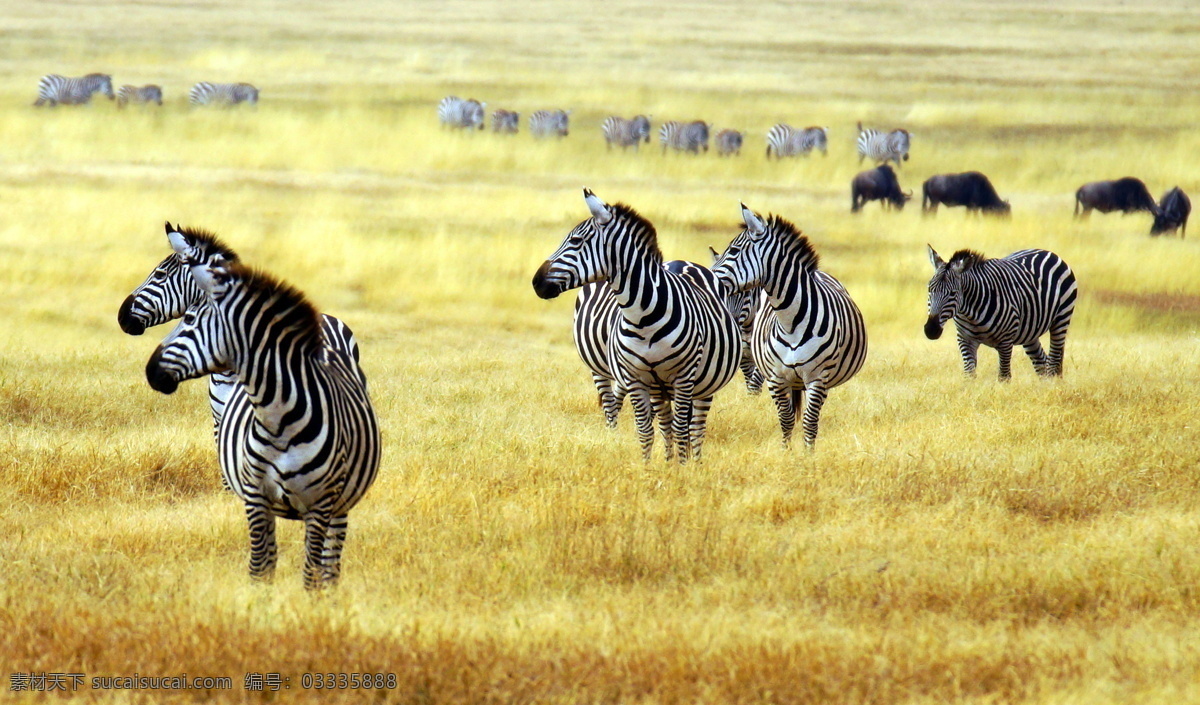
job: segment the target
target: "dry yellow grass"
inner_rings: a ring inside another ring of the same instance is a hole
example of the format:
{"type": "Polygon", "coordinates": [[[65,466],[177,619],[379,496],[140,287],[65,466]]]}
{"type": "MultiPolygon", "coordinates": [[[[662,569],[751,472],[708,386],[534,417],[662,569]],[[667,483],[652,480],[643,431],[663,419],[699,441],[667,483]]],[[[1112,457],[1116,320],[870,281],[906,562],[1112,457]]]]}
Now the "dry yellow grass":
{"type": "Polygon", "coordinates": [[[1071,218],[1072,192],[1084,181],[1135,174],[1157,195],[1177,184],[1195,196],[1200,15],[1192,5],[1071,1],[1053,6],[984,2],[648,5],[624,0],[593,7],[563,2],[301,3],[4,3],[5,55],[0,62],[0,476],[0,674],[87,673],[80,697],[109,702],[284,699],[242,688],[246,672],[277,672],[290,679],[286,700],[427,702],[1200,703],[1200,450],[1194,421],[1200,390],[1200,251],[1192,238],[1149,239],[1147,216],[1071,218]],[[571,297],[543,303],[528,285],[534,269],[584,214],[583,185],[609,200],[630,202],[658,226],[666,256],[703,262],[738,230],[738,202],[797,221],[862,308],[872,335],[868,363],[856,379],[830,394],[816,451],[780,451],[773,405],[733,384],[717,398],[701,465],[642,464],[627,410],[616,433],[604,429],[589,380],[570,343],[571,297]],[[250,261],[286,278],[356,329],[386,442],[381,478],[352,517],[342,586],[317,598],[300,589],[300,527],[281,525],[281,566],[273,586],[249,583],[244,512],[220,487],[201,381],[165,398],[147,388],[142,366],[165,329],[130,339],[114,323],[118,303],[168,250],[160,225],[166,220],[216,230],[250,261]],[[995,353],[983,350],[978,380],[964,380],[953,341],[923,339],[928,241],[944,254],[965,246],[998,256],[1027,246],[1056,250],[1074,267],[1082,287],[1062,380],[1039,380],[1018,354],[1011,384],[997,383],[995,353]],[[914,132],[913,157],[899,173],[905,189],[936,173],[981,169],[1014,206],[1011,221],[971,218],[957,210],[848,213],[855,121],[914,132]],[[735,160],[605,152],[598,128],[604,115],[642,112],[744,129],[747,146],[735,160]],[[450,92],[515,110],[573,107],[571,137],[554,143],[438,130],[434,106],[450,92]],[[162,83],[166,106],[118,113],[106,100],[82,109],[33,110],[40,75],[111,71],[116,83],[162,83]],[[833,127],[829,157],[766,163],[763,135],[777,121],[833,127]],[[93,692],[91,676],[231,676],[231,692],[93,692]],[[257,110],[189,111],[185,92],[197,80],[250,81],[263,91],[257,110]],[[303,673],[395,673],[394,689],[306,691],[303,673]]]}

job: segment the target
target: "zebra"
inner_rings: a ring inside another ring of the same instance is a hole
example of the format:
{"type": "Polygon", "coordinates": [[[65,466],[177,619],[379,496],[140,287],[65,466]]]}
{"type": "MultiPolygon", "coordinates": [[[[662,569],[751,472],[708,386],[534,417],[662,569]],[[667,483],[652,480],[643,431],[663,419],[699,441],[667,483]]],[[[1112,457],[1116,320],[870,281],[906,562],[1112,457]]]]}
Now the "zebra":
{"type": "Polygon", "coordinates": [[[1074,311],[1077,295],[1076,277],[1070,267],[1055,253],[1038,249],[1023,250],[998,259],[991,259],[971,250],[958,250],[947,263],[927,244],[929,259],[935,272],[928,285],[928,317],[924,330],[929,340],[939,339],[946,322],[953,317],[957,330],[958,343],[966,375],[975,376],[978,346],[982,344],[996,349],[999,357],[999,379],[1006,382],[1011,376],[1011,355],[1013,345],[1022,345],[1039,376],[1062,376],[1066,335],[1074,311]],[[1050,335],[1049,355],[1044,351],[1038,339],[1048,331],[1050,335]]]}
{"type": "Polygon", "coordinates": [[[129,85],[122,85],[117,92],[116,103],[118,108],[124,108],[128,103],[147,104],[154,103],[158,106],[162,106],[163,96],[161,86],[151,84],[140,87],[129,85]]]}
{"type": "Polygon", "coordinates": [[[861,121],[857,123],[858,130],[857,147],[860,165],[867,156],[879,163],[885,164],[889,161],[895,161],[897,169],[901,167],[899,162],[908,160],[911,140],[911,135],[907,130],[897,129],[887,133],[873,129],[863,129],[861,121]]]}
{"type": "Polygon", "coordinates": [[[181,382],[225,368],[237,375],[247,393],[231,398],[218,434],[222,468],[228,484],[245,504],[250,540],[250,577],[270,581],[276,565],[275,520],[280,517],[305,521],[304,587],[311,590],[337,584],[348,523],[348,512],[359,502],[377,475],[380,453],[380,433],[370,398],[349,357],[325,344],[318,312],[300,291],[263,272],[247,268],[239,262],[202,263],[188,235],[176,230],[168,235],[174,250],[184,259],[198,285],[209,297],[209,306],[186,313],[178,326],[158,347],[145,367],[147,380],[154,390],[171,395],[181,382]]]}
{"type": "Polygon", "coordinates": [[[797,408],[804,402],[803,425],[805,443],[810,448],[815,444],[821,410],[829,390],[851,379],[862,368],[867,352],[867,334],[862,315],[845,288],[834,277],[819,269],[819,256],[809,240],[790,222],[774,214],[765,220],[742,204],[745,229],[735,237],[713,267],[714,274],[724,283],[742,291],[760,285],[769,304],[761,307],[755,320],[751,346],[753,358],[776,405],[785,449],[790,443],[797,408]]]}
{"type": "Polygon", "coordinates": [[[505,134],[515,134],[519,132],[519,112],[511,111],[504,109],[497,109],[492,114],[491,119],[493,132],[505,134]]]}
{"type": "Polygon", "coordinates": [[[438,103],[438,115],[439,123],[444,127],[459,129],[476,129],[483,130],[486,112],[486,103],[481,103],[473,99],[462,99],[456,96],[447,96],[438,103]]]}
{"type": "Polygon", "coordinates": [[[743,143],[743,134],[737,130],[727,129],[723,129],[716,133],[714,140],[718,156],[726,156],[735,154],[739,154],[743,143]]]}
{"type": "MultiPolygon", "coordinates": [[[[118,311],[118,324],[126,334],[140,336],[149,328],[180,318],[187,312],[208,305],[208,299],[178,255],[173,252],[156,266],[143,282],[126,297],[118,311]]],[[[164,225],[167,233],[178,231],[192,242],[197,260],[206,263],[239,261],[239,255],[215,235],[202,229],[173,226],[168,222],[164,225]]],[[[215,439],[231,393],[245,393],[234,375],[219,371],[209,375],[209,399],[215,439]]],[[[323,330],[327,344],[353,359],[359,377],[365,386],[366,376],[358,366],[360,351],[353,333],[345,323],[330,315],[322,314],[323,330]]]]}
{"type": "Polygon", "coordinates": [[[189,94],[189,103],[194,106],[220,105],[225,106],[230,106],[242,103],[257,105],[259,98],[259,90],[254,86],[248,83],[222,83],[200,82],[194,85],[189,94]]]}
{"type": "Polygon", "coordinates": [[[736,373],[740,349],[737,325],[721,301],[715,277],[707,269],[693,264],[665,267],[653,225],[625,204],[606,205],[589,188],[583,191],[591,216],[573,228],[555,252],[538,269],[531,283],[539,298],[550,299],[569,289],[605,279],[622,313],[611,328],[608,359],[618,395],[630,395],[644,460],[650,460],[653,442],[653,416],[658,418],[668,461],[672,456],[672,444],[677,446],[679,463],[699,458],[712,398],[736,373]]]}
{"type": "Polygon", "coordinates": [[[708,152],[709,128],[705,122],[697,120],[687,123],[672,121],[666,122],[660,127],[659,138],[664,154],[669,147],[677,151],[686,151],[697,155],[701,150],[708,152]]]}
{"type": "Polygon", "coordinates": [[[89,103],[94,93],[103,92],[111,101],[114,97],[111,75],[96,73],[92,73],[81,77],[67,77],[56,74],[46,75],[40,79],[37,99],[33,105],[39,107],[48,103],[52,108],[59,104],[76,105],[89,103]]]}
{"type": "Polygon", "coordinates": [[[774,155],[776,159],[800,155],[809,156],[814,149],[819,149],[823,156],[827,156],[827,140],[829,128],[812,126],[801,129],[794,128],[784,123],[780,123],[772,127],[767,134],[766,156],[768,160],[774,155]]]}
{"type": "Polygon", "coordinates": [[[572,110],[538,110],[531,114],[528,121],[528,127],[530,132],[534,137],[539,138],[550,136],[565,137],[569,135],[569,116],[572,110]]]}
{"type": "Polygon", "coordinates": [[[644,115],[638,115],[629,120],[616,116],[607,117],[602,124],[602,130],[606,143],[607,148],[611,150],[614,143],[620,146],[623,150],[631,145],[637,152],[641,142],[649,143],[650,139],[651,126],[649,118],[644,115]]]}
{"type": "MultiPolygon", "coordinates": [[[[747,391],[751,395],[761,394],[764,378],[754,361],[751,348],[754,324],[765,297],[760,287],[743,291],[727,288],[724,292],[724,301],[728,310],[738,324],[741,338],[741,353],[739,364],[747,391]]],[[[710,246],[709,248],[714,266],[721,254],[710,246]]]]}

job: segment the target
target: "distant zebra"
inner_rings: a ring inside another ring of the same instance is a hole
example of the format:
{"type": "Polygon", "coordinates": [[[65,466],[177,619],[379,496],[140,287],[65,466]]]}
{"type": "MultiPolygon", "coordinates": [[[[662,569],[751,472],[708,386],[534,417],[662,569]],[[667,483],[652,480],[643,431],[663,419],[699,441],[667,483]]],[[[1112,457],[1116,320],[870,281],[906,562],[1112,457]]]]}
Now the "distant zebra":
{"type": "Polygon", "coordinates": [[[612,329],[608,357],[618,393],[630,396],[644,459],[649,461],[653,444],[653,420],[657,416],[668,460],[672,455],[672,445],[676,445],[680,463],[699,458],[712,396],[736,374],[740,349],[737,325],[720,300],[716,279],[707,269],[690,263],[665,268],[653,225],[624,204],[606,205],[586,188],[583,194],[592,216],[575,227],[534,275],[533,288],[539,297],[550,300],[564,291],[605,279],[622,313],[612,329]]]}
{"type": "Polygon", "coordinates": [[[348,526],[348,512],[359,502],[376,477],[380,454],[379,430],[367,390],[349,357],[324,345],[320,315],[300,291],[266,274],[235,263],[202,264],[193,259],[195,248],[184,232],[170,233],[171,246],[188,262],[193,277],[210,298],[210,305],[187,315],[156,350],[145,368],[149,386],[165,394],[173,393],[181,381],[226,369],[236,374],[248,393],[231,398],[217,437],[223,471],[230,487],[244,501],[250,534],[250,574],[255,579],[270,580],[276,564],[275,518],[302,519],[305,525],[304,587],[315,590],[335,583],[340,576],[342,551],[348,526]]]}
{"type": "Polygon", "coordinates": [[[713,268],[716,277],[743,291],[760,285],[768,303],[757,313],[751,345],[754,360],[777,407],[784,447],[790,443],[797,409],[804,403],[803,423],[805,444],[811,447],[815,443],[821,410],[829,390],[851,379],[861,368],[867,354],[867,335],[862,315],[844,287],[832,276],[818,269],[820,259],[809,240],[791,223],[777,215],[764,220],[742,204],[742,215],[747,228],[734,238],[713,268]]]}
{"type": "Polygon", "coordinates": [[[807,127],[803,129],[797,129],[783,123],[771,127],[767,134],[766,158],[770,159],[773,155],[778,159],[800,155],[808,156],[814,149],[819,149],[823,155],[827,155],[827,137],[829,127],[807,127]]]}
{"type": "Polygon", "coordinates": [[[897,169],[901,167],[899,162],[908,160],[911,140],[911,135],[907,130],[898,129],[888,133],[872,129],[864,129],[859,121],[857,125],[859,133],[857,140],[857,148],[860,164],[867,156],[877,162],[885,164],[889,161],[895,161],[897,169]]]}
{"type": "Polygon", "coordinates": [[[109,99],[113,99],[114,95],[111,76],[106,74],[93,73],[80,77],[65,77],[54,73],[40,78],[37,99],[33,105],[39,107],[48,103],[52,108],[59,104],[74,105],[89,103],[93,94],[102,91],[109,99]]]}
{"type": "Polygon", "coordinates": [[[497,109],[492,114],[491,119],[493,132],[504,134],[516,134],[519,130],[519,113],[503,109],[497,109]]]}
{"type": "Polygon", "coordinates": [[[688,123],[673,121],[666,122],[660,127],[659,138],[665,154],[668,147],[678,151],[684,151],[697,154],[701,151],[708,152],[709,128],[705,122],[696,120],[688,123]]]}
{"type": "Polygon", "coordinates": [[[483,130],[485,126],[486,104],[472,99],[462,99],[456,96],[447,96],[439,102],[437,113],[441,126],[456,129],[476,129],[483,130]]]}
{"type": "Polygon", "coordinates": [[[259,89],[248,83],[221,83],[199,82],[194,85],[189,94],[189,103],[194,106],[204,106],[211,105],[230,106],[242,103],[256,105],[259,98],[259,89]]]}
{"type": "Polygon", "coordinates": [[[163,99],[162,88],[157,85],[150,84],[140,87],[129,85],[123,85],[117,90],[116,103],[118,108],[124,108],[128,103],[143,104],[153,103],[161,107],[163,99]]]}
{"type": "MultiPolygon", "coordinates": [[[[118,312],[118,322],[122,330],[129,335],[142,335],[146,329],[174,320],[208,305],[208,299],[178,255],[173,252],[156,266],[143,282],[126,297],[118,312]]],[[[182,228],[166,223],[166,233],[180,232],[190,240],[194,249],[193,257],[197,263],[239,262],[238,254],[212,233],[194,228],[182,228]]],[[[360,355],[358,344],[350,328],[336,317],[322,314],[323,334],[328,345],[353,359],[359,377],[366,383],[365,375],[358,366],[360,355]]],[[[230,396],[235,392],[244,395],[244,390],[233,374],[216,372],[209,377],[209,401],[213,417],[215,437],[230,396]]]]}
{"type": "Polygon", "coordinates": [[[569,133],[569,117],[571,110],[539,110],[532,113],[528,122],[529,131],[535,137],[540,138],[549,136],[566,137],[569,133]]]}
{"type": "Polygon", "coordinates": [[[939,338],[947,321],[953,318],[958,332],[958,343],[966,374],[974,377],[979,344],[995,348],[999,356],[999,380],[1010,379],[1012,346],[1022,345],[1037,373],[1044,376],[1062,376],[1066,334],[1074,311],[1077,294],[1076,279],[1070,267],[1056,254],[1043,250],[1023,250],[999,259],[989,259],[974,251],[960,249],[945,263],[929,245],[928,255],[935,272],[929,283],[928,319],[925,325],[925,334],[931,340],[939,338]],[[1047,331],[1050,335],[1049,356],[1044,352],[1039,339],[1047,331]]]}
{"type": "Polygon", "coordinates": [[[605,119],[602,125],[602,130],[606,143],[607,148],[611,150],[614,143],[624,149],[631,146],[637,151],[642,141],[649,143],[651,127],[649,118],[644,115],[638,115],[629,120],[616,116],[611,116],[605,119]]]}
{"type": "Polygon", "coordinates": [[[736,130],[728,129],[722,129],[714,137],[714,141],[718,156],[726,156],[739,154],[743,143],[743,137],[742,133],[736,130]]]}

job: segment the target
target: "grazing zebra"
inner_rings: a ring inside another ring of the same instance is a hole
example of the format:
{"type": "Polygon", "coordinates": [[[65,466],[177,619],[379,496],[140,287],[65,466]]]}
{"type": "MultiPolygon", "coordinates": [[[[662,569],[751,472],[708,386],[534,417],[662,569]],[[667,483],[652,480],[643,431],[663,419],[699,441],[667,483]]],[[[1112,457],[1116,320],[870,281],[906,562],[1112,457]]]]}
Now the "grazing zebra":
{"type": "MultiPolygon", "coordinates": [[[[129,335],[142,335],[146,329],[180,318],[186,313],[209,305],[207,296],[192,277],[190,270],[176,253],[173,253],[160,262],[145,280],[126,297],[118,312],[118,322],[122,330],[129,335]]],[[[215,235],[200,229],[176,227],[167,222],[165,232],[179,231],[193,243],[195,261],[208,264],[239,261],[238,255],[215,235]]],[[[215,371],[209,378],[209,400],[213,417],[215,438],[230,395],[245,393],[235,375],[215,371]]],[[[323,330],[327,344],[352,358],[359,376],[365,385],[365,376],[358,366],[360,351],[353,333],[347,325],[335,317],[322,314],[323,330]]]]}
{"type": "Polygon", "coordinates": [[[442,126],[456,129],[475,129],[484,130],[486,103],[481,103],[473,99],[462,99],[456,96],[447,96],[439,102],[437,113],[439,122],[442,126]]]}
{"type": "Polygon", "coordinates": [[[715,135],[714,140],[718,156],[725,156],[739,154],[743,143],[743,134],[738,131],[730,129],[722,129],[715,135]]]}
{"type": "Polygon", "coordinates": [[[163,99],[162,88],[157,85],[150,84],[140,87],[129,85],[123,85],[117,90],[116,103],[118,108],[124,108],[128,103],[145,104],[155,103],[161,107],[163,99]]]}
{"type": "Polygon", "coordinates": [[[665,154],[668,147],[678,151],[684,151],[698,154],[701,150],[708,152],[709,128],[705,122],[696,120],[688,123],[673,121],[666,122],[660,127],[659,138],[665,154]]]}
{"type": "Polygon", "coordinates": [[[305,521],[305,588],[316,589],[337,583],[349,512],[359,502],[376,477],[380,452],[379,430],[369,396],[351,358],[325,344],[319,314],[301,292],[264,273],[244,267],[239,262],[200,263],[190,237],[179,231],[168,234],[173,247],[186,261],[198,285],[208,294],[211,305],[188,313],[152,355],[145,370],[150,387],[165,394],[173,393],[180,382],[223,369],[235,373],[247,392],[231,398],[217,437],[223,472],[230,487],[245,503],[250,539],[250,575],[265,581],[273,576],[277,555],[274,524],[278,517],[305,521]]]}
{"type": "Polygon", "coordinates": [[[511,111],[504,109],[497,109],[492,114],[492,129],[494,133],[511,134],[516,134],[519,130],[519,112],[511,111]]]}
{"type": "Polygon", "coordinates": [[[795,411],[804,403],[803,423],[805,444],[811,447],[815,443],[821,410],[829,390],[851,379],[861,368],[867,354],[867,335],[862,315],[844,287],[832,276],[818,269],[819,257],[809,240],[791,223],[776,215],[764,220],[742,204],[742,214],[747,228],[737,235],[714,266],[714,274],[740,291],[761,285],[769,305],[763,306],[756,317],[751,344],[754,360],[777,407],[784,447],[788,447],[795,422],[795,411]]]}
{"type": "Polygon", "coordinates": [[[532,113],[528,122],[529,131],[535,137],[540,138],[549,136],[564,137],[569,134],[569,117],[571,110],[539,110],[532,113]]]}
{"type": "Polygon", "coordinates": [[[651,127],[649,118],[644,115],[638,115],[629,120],[616,116],[607,117],[602,124],[602,130],[606,143],[607,148],[611,150],[614,143],[623,149],[632,146],[637,152],[641,142],[650,142],[651,127]]]}
{"type": "Polygon", "coordinates": [[[900,161],[908,161],[911,138],[911,134],[907,130],[898,129],[888,133],[872,129],[864,129],[859,121],[857,125],[859,133],[857,140],[857,147],[860,165],[865,158],[869,157],[877,162],[884,164],[893,160],[900,169],[900,161]]]}
{"type": "Polygon", "coordinates": [[[653,419],[657,416],[668,460],[676,444],[680,463],[699,458],[712,396],[736,374],[740,349],[737,325],[721,301],[715,278],[707,269],[690,263],[664,267],[654,226],[625,204],[606,205],[586,188],[583,195],[592,216],[575,227],[535,274],[532,286],[539,297],[549,300],[570,289],[605,279],[622,313],[611,330],[608,359],[617,394],[630,396],[644,459],[650,460],[653,442],[653,419]]]}
{"type": "Polygon", "coordinates": [[[230,106],[242,103],[257,104],[259,97],[259,89],[248,83],[221,83],[199,82],[194,85],[189,94],[189,103],[194,106],[218,105],[225,106],[230,106]]]}
{"type": "Polygon", "coordinates": [[[953,317],[958,333],[958,343],[966,374],[974,377],[979,344],[995,348],[999,356],[999,380],[1010,379],[1012,346],[1022,345],[1037,373],[1044,376],[1062,376],[1066,336],[1077,298],[1076,279],[1070,267],[1057,255],[1049,251],[1033,249],[1020,251],[999,259],[989,259],[974,251],[960,249],[946,262],[928,245],[928,255],[935,272],[929,283],[928,317],[924,331],[929,340],[939,339],[946,322],[953,317]],[[1051,335],[1049,355],[1044,352],[1038,338],[1047,332],[1051,335]]]}
{"type": "Polygon", "coordinates": [[[65,77],[54,73],[40,78],[37,99],[33,105],[39,107],[48,103],[52,108],[59,104],[74,105],[89,103],[93,94],[102,91],[111,101],[114,97],[111,75],[93,73],[80,77],[65,77]]]}
{"type": "Polygon", "coordinates": [[[781,123],[772,127],[767,134],[767,142],[766,157],[770,159],[773,153],[776,159],[801,155],[808,156],[814,149],[818,149],[827,157],[827,143],[828,127],[807,127],[803,129],[797,129],[785,124],[781,123]]]}

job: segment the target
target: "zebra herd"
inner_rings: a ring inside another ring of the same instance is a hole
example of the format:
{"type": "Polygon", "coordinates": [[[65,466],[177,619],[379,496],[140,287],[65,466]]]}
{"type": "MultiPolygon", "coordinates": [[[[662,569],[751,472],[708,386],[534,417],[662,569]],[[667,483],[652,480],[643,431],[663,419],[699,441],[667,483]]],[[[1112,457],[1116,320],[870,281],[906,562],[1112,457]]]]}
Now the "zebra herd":
{"type": "MultiPolygon", "coordinates": [[[[109,74],[94,73],[79,77],[67,77],[56,74],[45,75],[39,82],[38,97],[33,106],[81,105],[88,104],[95,93],[101,93],[111,100],[115,98],[118,107],[123,108],[130,103],[161,106],[163,102],[163,92],[161,86],[152,84],[142,86],[122,85],[114,94],[112,78],[109,74]]],[[[189,103],[194,106],[229,106],[245,103],[254,105],[258,102],[259,90],[249,83],[222,83],[200,82],[194,85],[189,93],[189,103]]]]}
{"type": "MultiPolygon", "coordinates": [[[[744,228],[715,259],[711,270],[687,261],[664,262],[654,225],[626,204],[607,204],[586,188],[583,198],[591,216],[575,226],[535,273],[532,283],[536,295],[546,300],[578,287],[573,326],[576,349],[592,374],[606,423],[614,427],[624,398],[630,397],[644,460],[651,459],[654,420],[658,422],[667,460],[699,459],[713,396],[731,380],[740,364],[751,394],[765,386],[775,402],[784,446],[788,446],[801,407],[805,445],[815,445],[821,410],[830,389],[851,380],[866,360],[867,332],[862,314],[840,281],[820,269],[816,248],[794,225],[776,214],[765,218],[741,204],[744,228]]],[[[962,249],[946,263],[929,247],[934,273],[929,285],[927,337],[937,339],[947,321],[955,320],[965,373],[974,376],[979,344],[995,348],[1000,358],[1000,380],[1009,379],[1012,346],[1022,345],[1040,376],[1061,376],[1067,330],[1074,310],[1077,288],[1073,271],[1059,256],[1043,250],[1025,250],[997,260],[962,249]],[[1050,332],[1050,354],[1043,351],[1038,338],[1050,332]]]]}

